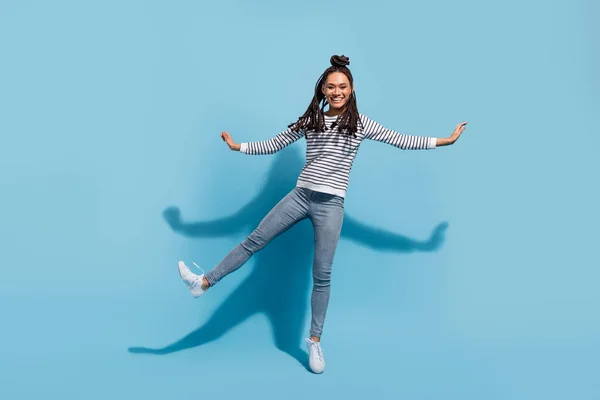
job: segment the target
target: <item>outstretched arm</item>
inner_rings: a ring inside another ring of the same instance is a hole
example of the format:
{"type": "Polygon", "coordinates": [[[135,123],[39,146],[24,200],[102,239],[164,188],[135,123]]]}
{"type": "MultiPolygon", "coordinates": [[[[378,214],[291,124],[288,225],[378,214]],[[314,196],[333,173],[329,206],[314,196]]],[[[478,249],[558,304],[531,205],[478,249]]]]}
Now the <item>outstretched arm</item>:
{"type": "Polygon", "coordinates": [[[437,249],[442,245],[444,233],[447,228],[448,224],[444,222],[439,224],[433,231],[431,235],[427,240],[421,241],[412,239],[402,235],[364,224],[346,215],[344,219],[341,235],[346,238],[374,249],[384,251],[408,252],[417,251],[432,251],[437,249]]]}
{"type": "Polygon", "coordinates": [[[446,138],[439,138],[427,136],[420,136],[403,134],[383,126],[377,122],[372,120],[365,116],[363,120],[365,138],[389,144],[404,150],[416,150],[433,149],[439,146],[451,145],[455,142],[466,127],[467,121],[458,125],[450,137],[446,138]]]}
{"type": "Polygon", "coordinates": [[[227,144],[231,150],[238,151],[252,155],[262,155],[273,154],[279,151],[300,139],[300,138],[304,136],[304,132],[289,128],[286,130],[281,132],[274,137],[266,141],[242,143],[239,144],[234,142],[229,133],[225,132],[221,132],[221,137],[227,144]]]}

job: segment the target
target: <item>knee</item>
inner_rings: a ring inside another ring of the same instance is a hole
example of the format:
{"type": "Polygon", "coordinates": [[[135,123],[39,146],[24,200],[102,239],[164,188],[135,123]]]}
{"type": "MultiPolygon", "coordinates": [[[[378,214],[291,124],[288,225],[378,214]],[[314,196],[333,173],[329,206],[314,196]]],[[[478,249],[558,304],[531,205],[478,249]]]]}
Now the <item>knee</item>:
{"type": "Polygon", "coordinates": [[[313,280],[315,287],[326,288],[330,287],[331,279],[331,270],[330,266],[328,267],[321,267],[316,267],[313,273],[313,280]]]}
{"type": "Polygon", "coordinates": [[[266,244],[266,240],[262,237],[261,232],[257,229],[244,239],[241,243],[242,247],[251,254],[254,254],[264,248],[266,244]]]}

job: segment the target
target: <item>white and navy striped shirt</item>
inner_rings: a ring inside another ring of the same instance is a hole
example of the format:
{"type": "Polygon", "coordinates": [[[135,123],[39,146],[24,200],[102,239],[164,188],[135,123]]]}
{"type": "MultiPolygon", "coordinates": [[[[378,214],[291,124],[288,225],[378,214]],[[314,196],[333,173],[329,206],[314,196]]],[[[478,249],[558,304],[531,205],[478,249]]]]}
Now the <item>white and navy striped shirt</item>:
{"type": "Polygon", "coordinates": [[[432,149],[436,147],[436,138],[403,134],[386,128],[364,115],[360,114],[362,125],[358,123],[358,129],[354,138],[344,133],[340,133],[337,129],[329,130],[338,117],[325,115],[325,121],[328,131],[315,133],[311,132],[306,136],[304,130],[293,130],[289,128],[269,140],[257,142],[241,143],[240,151],[250,155],[261,155],[274,154],[305,136],[307,142],[306,155],[306,162],[298,178],[297,186],[317,191],[345,197],[351,169],[359,147],[363,139],[369,139],[393,145],[404,150],[411,150],[432,149]]]}

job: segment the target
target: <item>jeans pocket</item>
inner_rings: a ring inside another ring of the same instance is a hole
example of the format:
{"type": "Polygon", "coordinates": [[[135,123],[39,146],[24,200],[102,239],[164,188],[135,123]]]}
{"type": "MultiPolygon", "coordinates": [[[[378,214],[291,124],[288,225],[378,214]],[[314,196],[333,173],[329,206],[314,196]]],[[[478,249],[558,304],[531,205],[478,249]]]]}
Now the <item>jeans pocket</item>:
{"type": "Polygon", "coordinates": [[[344,198],[340,196],[335,195],[334,194],[330,200],[330,203],[343,209],[344,207],[344,198]]]}

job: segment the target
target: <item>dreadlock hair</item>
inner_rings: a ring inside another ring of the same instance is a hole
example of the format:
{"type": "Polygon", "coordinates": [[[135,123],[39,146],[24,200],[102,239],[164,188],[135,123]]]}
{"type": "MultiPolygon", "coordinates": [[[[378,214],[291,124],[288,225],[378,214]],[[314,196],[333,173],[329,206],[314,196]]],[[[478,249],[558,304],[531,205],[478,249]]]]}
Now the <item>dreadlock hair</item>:
{"type": "MultiPolygon", "coordinates": [[[[329,104],[325,96],[322,91],[322,87],[331,73],[336,72],[344,72],[353,88],[353,78],[351,73],[347,66],[350,64],[349,58],[343,55],[333,55],[330,59],[331,66],[325,70],[318,80],[315,86],[313,98],[305,113],[294,123],[287,126],[295,130],[301,129],[306,131],[319,132],[327,131],[323,110],[326,105],[329,104]]],[[[332,125],[332,129],[338,126],[339,131],[356,138],[356,134],[360,120],[356,102],[356,96],[354,90],[337,119],[332,125]]]]}

